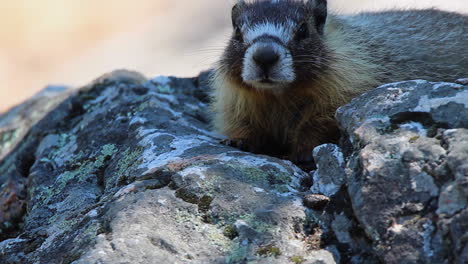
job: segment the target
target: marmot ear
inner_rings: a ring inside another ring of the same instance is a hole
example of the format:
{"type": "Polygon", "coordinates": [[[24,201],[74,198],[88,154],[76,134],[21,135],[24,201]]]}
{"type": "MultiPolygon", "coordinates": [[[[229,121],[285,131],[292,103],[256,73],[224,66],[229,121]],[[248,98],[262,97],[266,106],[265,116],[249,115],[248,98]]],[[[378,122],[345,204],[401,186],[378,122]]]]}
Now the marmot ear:
{"type": "Polygon", "coordinates": [[[231,14],[232,18],[232,23],[233,27],[236,27],[236,21],[240,14],[245,4],[244,0],[240,0],[233,6],[231,14]]]}
{"type": "Polygon", "coordinates": [[[313,14],[315,23],[318,33],[322,35],[324,30],[324,26],[327,18],[327,1],[325,0],[307,0],[306,4],[313,14]]]}

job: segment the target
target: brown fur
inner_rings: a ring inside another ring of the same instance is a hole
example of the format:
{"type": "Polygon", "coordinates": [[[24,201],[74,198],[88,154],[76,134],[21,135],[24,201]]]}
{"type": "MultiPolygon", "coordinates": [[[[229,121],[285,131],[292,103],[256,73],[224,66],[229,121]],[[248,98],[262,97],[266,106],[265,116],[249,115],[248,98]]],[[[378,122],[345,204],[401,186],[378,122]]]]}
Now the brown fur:
{"type": "MultiPolygon", "coordinates": [[[[454,65],[450,58],[443,59],[439,57],[439,61],[431,61],[431,65],[422,64],[418,60],[404,59],[411,55],[410,45],[424,44],[424,37],[433,33],[442,34],[432,27],[432,33],[418,32],[418,39],[410,39],[414,33],[406,23],[418,23],[417,19],[426,21],[423,27],[435,26],[441,21],[432,21],[434,15],[443,16],[445,20],[467,22],[466,17],[441,11],[427,10],[425,11],[399,11],[403,14],[395,14],[391,12],[375,14],[365,14],[353,17],[339,17],[333,16],[326,22],[324,41],[330,59],[326,61],[328,65],[324,72],[308,81],[296,84],[280,92],[274,92],[254,89],[245,84],[221,61],[216,68],[213,78],[214,95],[213,108],[216,113],[214,123],[216,129],[252,152],[281,156],[285,156],[294,161],[308,160],[312,149],[319,144],[337,140],[339,132],[333,115],[339,106],[347,103],[354,97],[385,82],[421,78],[437,80],[454,80],[467,64],[466,60],[454,65]],[[378,27],[367,26],[386,18],[388,23],[396,23],[402,15],[410,20],[402,23],[399,29],[386,33],[386,26],[378,27]],[[408,39],[400,40],[401,35],[408,39]]],[[[453,41],[449,50],[458,49],[465,56],[467,48],[463,46],[464,37],[459,38],[453,31],[445,32],[453,41]]],[[[425,47],[420,47],[414,54],[422,56],[431,54],[424,51],[425,47]]],[[[433,45],[439,48],[445,48],[450,44],[441,42],[433,45]]],[[[444,36],[430,40],[436,42],[444,36]]],[[[445,52],[438,49],[438,55],[445,52]]],[[[461,23],[462,31],[466,24],[461,23]]],[[[453,50],[447,56],[454,55],[453,50]]]]}

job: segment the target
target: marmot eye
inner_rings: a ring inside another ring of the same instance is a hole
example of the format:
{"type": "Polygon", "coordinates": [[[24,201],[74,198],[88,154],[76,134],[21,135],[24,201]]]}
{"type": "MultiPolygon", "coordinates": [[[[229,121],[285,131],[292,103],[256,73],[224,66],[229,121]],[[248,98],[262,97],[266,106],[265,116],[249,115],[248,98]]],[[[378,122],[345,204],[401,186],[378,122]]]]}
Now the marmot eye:
{"type": "Polygon", "coordinates": [[[235,29],[235,39],[239,41],[243,41],[243,38],[242,33],[240,27],[236,26],[235,29]]]}
{"type": "Polygon", "coordinates": [[[298,30],[297,31],[295,37],[295,39],[299,41],[308,37],[309,35],[309,33],[308,28],[306,23],[302,23],[298,30]]]}

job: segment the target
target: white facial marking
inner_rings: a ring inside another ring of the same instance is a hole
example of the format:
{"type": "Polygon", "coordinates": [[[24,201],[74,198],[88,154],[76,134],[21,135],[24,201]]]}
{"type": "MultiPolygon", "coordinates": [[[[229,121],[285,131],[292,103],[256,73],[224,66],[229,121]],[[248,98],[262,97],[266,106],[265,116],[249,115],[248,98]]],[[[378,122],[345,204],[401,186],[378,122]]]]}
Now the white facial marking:
{"type": "Polygon", "coordinates": [[[247,49],[243,60],[242,77],[243,81],[259,89],[271,89],[284,87],[295,80],[295,72],[294,72],[292,56],[286,48],[274,42],[264,42],[260,41],[255,43],[247,49]],[[253,58],[253,56],[257,50],[266,46],[270,46],[280,57],[277,63],[270,68],[268,72],[268,77],[271,83],[262,82],[265,74],[262,68],[257,65],[253,58]]]}
{"type": "Polygon", "coordinates": [[[291,40],[292,32],[292,27],[288,25],[287,28],[286,26],[268,22],[263,22],[265,23],[260,23],[252,26],[251,28],[247,27],[247,30],[244,36],[245,43],[250,43],[257,38],[263,35],[267,35],[276,37],[281,40],[283,44],[287,43],[291,40]]]}

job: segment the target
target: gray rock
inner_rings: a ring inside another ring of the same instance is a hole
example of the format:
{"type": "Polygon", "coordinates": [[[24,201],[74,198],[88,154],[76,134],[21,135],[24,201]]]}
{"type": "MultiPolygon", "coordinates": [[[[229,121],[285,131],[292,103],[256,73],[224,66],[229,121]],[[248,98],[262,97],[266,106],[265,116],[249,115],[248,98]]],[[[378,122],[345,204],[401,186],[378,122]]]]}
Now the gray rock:
{"type": "Polygon", "coordinates": [[[337,145],[331,144],[327,144],[316,147],[313,152],[314,159],[316,163],[317,169],[313,174],[313,185],[310,190],[315,193],[319,193],[324,195],[329,196],[333,195],[338,192],[345,180],[345,163],[342,151],[337,145]]]}
{"type": "MultiPolygon", "coordinates": [[[[287,263],[293,257],[314,261],[305,241],[306,209],[298,192],[306,190],[301,186],[301,180],[310,176],[288,161],[248,153],[220,144],[218,136],[210,132],[207,113],[207,87],[202,84],[206,75],[191,79],[159,78],[148,81],[136,73],[120,71],[100,78],[63,102],[34,126],[17,149],[4,159],[0,175],[12,181],[26,181],[27,196],[21,197],[20,202],[26,203],[27,211],[18,211],[23,221],[16,226],[16,232],[4,232],[0,248],[0,263],[261,263],[287,263]],[[10,162],[23,156],[26,162],[10,162]]],[[[320,251],[316,258],[327,260],[320,251]]],[[[11,189],[4,187],[3,191],[12,193],[11,189]]]]}
{"type": "Polygon", "coordinates": [[[56,94],[46,108],[40,108],[42,95],[0,117],[0,129],[14,126],[20,133],[12,137],[2,133],[3,146],[0,150],[0,263],[385,263],[463,263],[468,255],[467,162],[467,87],[459,84],[413,81],[383,86],[355,99],[336,113],[343,132],[341,146],[329,144],[315,148],[314,155],[318,168],[313,174],[313,186],[307,185],[312,176],[288,161],[245,152],[220,144],[220,137],[209,129],[207,73],[188,79],[161,77],[148,80],[136,72],[118,71],[100,78],[76,92],[49,90],[56,94]],[[21,123],[27,104],[41,113],[21,123]]]}
{"type": "Polygon", "coordinates": [[[338,109],[336,116],[341,127],[347,134],[353,150],[346,170],[349,174],[347,184],[354,215],[372,243],[375,252],[383,263],[462,263],[466,241],[461,243],[460,238],[468,233],[467,225],[449,229],[462,218],[468,221],[462,210],[466,210],[468,197],[467,173],[468,147],[467,133],[468,121],[468,86],[446,83],[434,83],[423,81],[411,81],[385,85],[356,98],[349,104],[338,109]],[[455,240],[461,244],[456,248],[449,247],[455,240]],[[452,239],[447,238],[446,233],[451,233],[452,239]]]}
{"type": "Polygon", "coordinates": [[[4,159],[9,152],[18,144],[33,125],[42,118],[68,96],[73,92],[73,91],[65,86],[47,86],[35,96],[22,104],[17,106],[0,116],[0,160],[4,159]]]}
{"type": "Polygon", "coordinates": [[[341,243],[346,244],[352,243],[353,241],[349,232],[350,231],[352,227],[352,222],[343,214],[339,214],[341,215],[336,215],[331,225],[334,232],[338,241],[341,243]]]}

